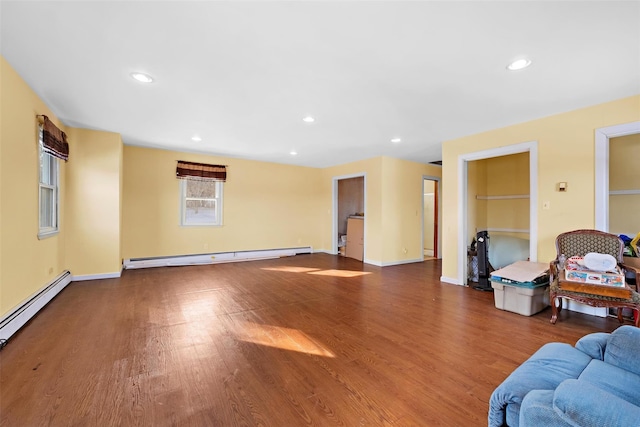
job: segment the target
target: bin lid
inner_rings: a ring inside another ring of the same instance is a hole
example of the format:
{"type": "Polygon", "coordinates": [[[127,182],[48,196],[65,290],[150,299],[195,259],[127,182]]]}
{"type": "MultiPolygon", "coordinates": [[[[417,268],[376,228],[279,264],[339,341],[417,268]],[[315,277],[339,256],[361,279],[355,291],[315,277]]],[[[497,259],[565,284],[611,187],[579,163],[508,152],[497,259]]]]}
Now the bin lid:
{"type": "Polygon", "coordinates": [[[501,269],[495,271],[491,273],[491,276],[495,276],[500,278],[504,278],[512,280],[516,282],[533,282],[537,277],[542,276],[548,273],[549,265],[542,263],[526,261],[518,261],[501,269]]]}

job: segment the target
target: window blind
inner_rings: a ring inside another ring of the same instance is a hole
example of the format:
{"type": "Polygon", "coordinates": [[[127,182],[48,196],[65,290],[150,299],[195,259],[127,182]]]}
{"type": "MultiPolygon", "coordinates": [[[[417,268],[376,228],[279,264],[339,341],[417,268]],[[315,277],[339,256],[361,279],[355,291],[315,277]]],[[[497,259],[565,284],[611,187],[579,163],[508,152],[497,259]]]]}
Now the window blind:
{"type": "Polygon", "coordinates": [[[69,146],[65,132],[61,130],[54,124],[49,119],[46,115],[40,115],[43,119],[43,134],[42,138],[43,142],[43,150],[47,153],[62,160],[67,161],[69,156],[69,146]]]}
{"type": "Polygon", "coordinates": [[[179,160],[177,163],[176,176],[180,179],[185,179],[207,181],[220,181],[225,182],[227,175],[226,166],[222,165],[215,165],[191,162],[183,161],[179,160]]]}

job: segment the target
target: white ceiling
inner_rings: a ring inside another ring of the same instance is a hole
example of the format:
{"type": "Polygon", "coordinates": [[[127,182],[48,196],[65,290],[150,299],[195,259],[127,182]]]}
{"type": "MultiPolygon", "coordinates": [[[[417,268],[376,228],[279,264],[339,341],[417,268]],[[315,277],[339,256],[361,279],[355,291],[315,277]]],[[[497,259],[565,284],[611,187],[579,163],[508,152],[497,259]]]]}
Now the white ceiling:
{"type": "Polygon", "coordinates": [[[117,132],[129,144],[318,167],[323,167],[383,155],[425,163],[440,160],[443,141],[640,93],[640,2],[636,1],[500,1],[440,1],[256,1],[106,1],[0,1],[1,53],[66,125],[117,132]],[[508,72],[505,65],[522,54],[531,58],[533,64],[525,70],[508,72]],[[150,74],[156,81],[145,86],[128,76],[136,70],[150,74]],[[306,114],[317,118],[311,125],[301,121],[306,114]],[[403,139],[398,145],[389,141],[395,136],[403,139]],[[190,140],[197,133],[203,141],[190,140]]]}

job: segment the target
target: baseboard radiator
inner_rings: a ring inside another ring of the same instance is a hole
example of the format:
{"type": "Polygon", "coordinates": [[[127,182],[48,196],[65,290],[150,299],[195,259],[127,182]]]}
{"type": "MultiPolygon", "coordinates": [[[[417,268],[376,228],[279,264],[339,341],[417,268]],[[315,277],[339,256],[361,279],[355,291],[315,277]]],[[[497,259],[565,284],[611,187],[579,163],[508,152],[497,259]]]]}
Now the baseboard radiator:
{"type": "Polygon", "coordinates": [[[311,247],[298,247],[292,248],[249,251],[226,252],[218,253],[200,254],[165,257],[137,258],[125,259],[122,266],[126,269],[133,269],[157,267],[176,266],[197,265],[223,263],[247,261],[256,260],[271,259],[290,256],[294,256],[298,254],[307,254],[313,252],[311,247]]]}
{"type": "Polygon", "coordinates": [[[25,301],[0,320],[0,340],[7,340],[34,316],[49,302],[71,282],[72,276],[69,271],[65,271],[55,279],[27,300],[25,301]]]}

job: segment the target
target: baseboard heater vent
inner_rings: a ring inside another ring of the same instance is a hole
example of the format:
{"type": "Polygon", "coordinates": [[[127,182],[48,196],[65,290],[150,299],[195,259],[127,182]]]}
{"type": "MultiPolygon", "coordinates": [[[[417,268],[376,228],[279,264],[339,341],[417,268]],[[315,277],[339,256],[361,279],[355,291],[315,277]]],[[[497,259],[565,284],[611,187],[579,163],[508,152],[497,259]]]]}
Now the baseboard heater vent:
{"type": "Polygon", "coordinates": [[[69,271],[65,271],[54,280],[16,308],[0,320],[0,340],[7,340],[34,316],[50,301],[71,282],[72,276],[69,271]]]}
{"type": "Polygon", "coordinates": [[[135,269],[156,267],[177,266],[195,265],[236,262],[269,259],[312,253],[312,247],[299,247],[295,248],[275,249],[267,250],[245,251],[187,255],[167,257],[141,258],[124,259],[123,266],[126,269],[135,269]]]}

